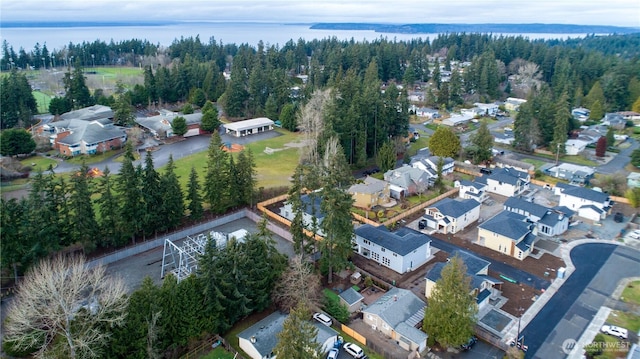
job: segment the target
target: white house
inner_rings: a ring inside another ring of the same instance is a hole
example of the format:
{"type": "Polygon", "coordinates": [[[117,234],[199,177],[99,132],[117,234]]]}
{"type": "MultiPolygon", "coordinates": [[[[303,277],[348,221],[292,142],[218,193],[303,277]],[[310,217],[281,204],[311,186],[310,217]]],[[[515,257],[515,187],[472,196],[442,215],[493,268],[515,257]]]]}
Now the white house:
{"type": "Polygon", "coordinates": [[[605,219],[611,208],[611,202],[608,194],[583,187],[575,186],[556,186],[557,193],[559,192],[560,197],[559,202],[559,206],[564,206],[574,211],[576,211],[578,216],[589,220],[598,221],[605,219]]]}
{"type": "Polygon", "coordinates": [[[439,111],[436,109],[429,108],[425,107],[416,107],[414,104],[410,110],[414,111],[417,117],[429,119],[437,118],[438,114],[439,116],[439,111]]]}
{"type": "Polygon", "coordinates": [[[571,110],[571,114],[573,118],[581,122],[585,122],[589,118],[590,114],[590,110],[586,108],[579,107],[571,110]]]}
{"type": "Polygon", "coordinates": [[[492,134],[494,138],[494,142],[509,145],[511,145],[515,139],[515,137],[513,131],[505,131],[503,132],[494,132],[490,133],[492,134]]]}
{"type": "Polygon", "coordinates": [[[519,195],[529,188],[530,176],[528,173],[509,168],[495,168],[491,174],[477,178],[476,179],[477,182],[486,183],[486,192],[498,194],[506,197],[510,197],[519,195]]]}
{"type": "Polygon", "coordinates": [[[431,256],[431,247],[430,249],[431,238],[425,234],[419,232],[405,227],[402,227],[395,232],[390,232],[386,227],[382,226],[377,227],[366,224],[355,229],[355,240],[354,251],[366,258],[370,259],[387,267],[401,274],[408,272],[419,267],[427,262],[431,256]]]}
{"type": "Polygon", "coordinates": [[[520,214],[525,216],[532,222],[536,224],[538,233],[548,236],[557,236],[562,234],[567,231],[572,213],[568,215],[564,212],[559,210],[546,207],[518,197],[510,197],[504,204],[503,208],[508,211],[520,214]]]}
{"type": "MultiPolygon", "coordinates": [[[[240,348],[253,359],[275,359],[276,355],[272,352],[276,346],[278,341],[277,334],[283,330],[283,325],[288,315],[279,312],[275,312],[238,334],[239,344],[240,348]]],[[[315,341],[321,345],[322,350],[321,354],[325,353],[331,348],[333,348],[338,339],[338,333],[330,327],[316,321],[311,322],[318,330],[315,341]]]]}
{"type": "Polygon", "coordinates": [[[474,118],[474,114],[459,114],[453,113],[450,117],[442,120],[442,124],[445,125],[453,127],[467,122],[474,118]]]}
{"type": "Polygon", "coordinates": [[[558,178],[564,179],[573,183],[581,183],[579,184],[587,183],[591,177],[593,177],[595,171],[592,167],[583,166],[567,163],[561,163],[556,166],[546,169],[545,172],[549,175],[558,178]]]}
{"type": "Polygon", "coordinates": [[[373,330],[378,331],[397,342],[399,346],[406,350],[422,352],[426,349],[427,334],[420,330],[426,305],[423,301],[410,290],[393,287],[386,293],[368,306],[363,311],[363,319],[364,323],[370,326],[373,330]]]}
{"type": "Polygon", "coordinates": [[[533,251],[536,238],[535,225],[529,222],[527,217],[510,211],[502,211],[495,216],[478,226],[478,244],[493,250],[520,260],[524,259],[533,251]]]}
{"type": "Polygon", "coordinates": [[[587,140],[579,139],[580,138],[576,139],[568,139],[565,143],[565,150],[567,155],[577,155],[584,151],[586,148],[591,142],[587,140]]]}
{"type": "Polygon", "coordinates": [[[506,110],[511,111],[518,111],[521,104],[528,102],[524,99],[508,97],[504,105],[506,110]]]}
{"type": "Polygon", "coordinates": [[[484,202],[487,198],[486,189],[486,184],[484,183],[468,181],[469,180],[460,180],[454,182],[454,187],[459,188],[459,198],[466,199],[474,199],[480,203],[484,202]]]}
{"type": "Polygon", "coordinates": [[[481,110],[482,110],[481,116],[486,116],[495,117],[498,111],[499,111],[499,107],[497,104],[493,103],[474,103],[474,107],[475,106],[481,110]]]}
{"type": "MultiPolygon", "coordinates": [[[[305,194],[300,197],[303,204],[303,223],[306,229],[314,232],[314,225],[316,227],[315,233],[316,233],[322,236],[324,232],[319,228],[325,216],[324,212],[321,209],[321,203],[322,199],[318,191],[311,194],[305,194]]],[[[291,203],[287,201],[284,206],[280,208],[280,215],[292,222],[295,216],[291,203]]]]}
{"type": "Polygon", "coordinates": [[[444,175],[453,173],[454,169],[455,163],[454,159],[450,157],[446,157],[432,156],[428,149],[420,149],[416,155],[412,156],[409,163],[411,167],[419,169],[426,172],[429,176],[433,178],[437,177],[438,164],[441,158],[443,162],[442,173],[444,175]]]}
{"type": "Polygon", "coordinates": [[[425,209],[425,214],[422,218],[426,220],[427,228],[435,229],[438,233],[447,234],[454,234],[463,230],[469,225],[479,219],[481,203],[474,199],[466,199],[456,200],[449,198],[445,198],[430,206],[425,209]]]}

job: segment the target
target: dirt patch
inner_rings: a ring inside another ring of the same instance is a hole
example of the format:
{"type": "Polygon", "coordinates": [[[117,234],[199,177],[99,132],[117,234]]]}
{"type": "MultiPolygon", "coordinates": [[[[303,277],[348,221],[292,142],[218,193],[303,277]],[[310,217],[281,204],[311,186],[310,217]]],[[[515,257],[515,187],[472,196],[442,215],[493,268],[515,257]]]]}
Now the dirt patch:
{"type": "Polygon", "coordinates": [[[240,152],[245,149],[243,145],[233,143],[231,146],[224,145],[223,148],[223,149],[225,152],[234,153],[240,152]]]}

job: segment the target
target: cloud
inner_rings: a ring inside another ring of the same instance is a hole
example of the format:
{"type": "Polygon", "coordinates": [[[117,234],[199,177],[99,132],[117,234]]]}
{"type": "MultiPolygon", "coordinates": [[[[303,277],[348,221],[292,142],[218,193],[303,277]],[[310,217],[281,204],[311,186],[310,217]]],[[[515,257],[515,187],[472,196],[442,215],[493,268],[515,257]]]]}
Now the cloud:
{"type": "Polygon", "coordinates": [[[72,0],[61,1],[39,0],[2,0],[0,7],[2,20],[73,21],[111,21],[124,20],[128,21],[195,20],[225,21],[304,22],[374,22],[397,23],[553,23],[633,26],[640,27],[640,3],[636,0],[585,1],[567,0],[508,1],[504,0],[452,0],[439,2],[419,0],[408,0],[397,2],[386,0],[269,0],[217,0],[213,1],[193,0],[178,1],[168,0],[138,0],[134,1],[72,0]]]}

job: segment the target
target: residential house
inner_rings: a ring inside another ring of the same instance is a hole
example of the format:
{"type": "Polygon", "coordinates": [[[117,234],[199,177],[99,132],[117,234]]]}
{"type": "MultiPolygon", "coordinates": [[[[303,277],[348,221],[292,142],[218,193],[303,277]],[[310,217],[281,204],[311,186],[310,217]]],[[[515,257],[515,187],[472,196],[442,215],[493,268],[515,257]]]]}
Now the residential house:
{"type": "Polygon", "coordinates": [[[449,117],[444,119],[443,118],[441,124],[453,127],[467,122],[474,118],[475,116],[471,114],[460,114],[454,113],[449,117]]]}
{"type": "Polygon", "coordinates": [[[633,111],[621,111],[616,113],[622,116],[624,120],[629,121],[639,121],[640,119],[640,113],[633,111]]]}
{"type": "Polygon", "coordinates": [[[264,117],[263,117],[223,124],[226,133],[238,137],[243,137],[249,135],[261,133],[269,131],[274,129],[274,121],[268,118],[264,117]]]}
{"type": "Polygon", "coordinates": [[[474,199],[457,199],[445,198],[430,206],[425,209],[425,214],[423,217],[426,221],[427,228],[435,229],[438,233],[447,234],[454,234],[463,230],[469,225],[479,219],[481,203],[474,199]]]}
{"type": "Polygon", "coordinates": [[[406,350],[414,352],[423,352],[426,348],[427,334],[420,330],[421,325],[424,317],[425,303],[410,290],[394,287],[363,310],[363,321],[373,329],[396,341],[398,345],[406,350]]]}
{"type": "Polygon", "coordinates": [[[617,130],[622,130],[624,129],[626,125],[626,121],[621,114],[617,113],[606,113],[602,121],[603,126],[604,125],[609,126],[617,130]]]}
{"type": "Polygon", "coordinates": [[[465,180],[454,181],[454,187],[459,188],[459,198],[468,199],[473,199],[479,202],[479,203],[483,203],[488,197],[486,193],[486,184],[478,182],[465,180]]]}
{"type": "Polygon", "coordinates": [[[520,260],[524,259],[533,251],[536,238],[535,229],[535,225],[529,222],[525,216],[509,211],[502,211],[495,216],[479,225],[478,228],[478,244],[493,250],[520,260]]]}
{"type": "Polygon", "coordinates": [[[580,122],[584,122],[589,119],[590,114],[590,110],[586,108],[580,107],[571,110],[571,114],[574,119],[580,121],[580,122]]]}
{"type": "Polygon", "coordinates": [[[565,151],[567,155],[578,155],[584,151],[591,142],[588,140],[577,138],[579,139],[568,139],[565,143],[565,151]]]}
{"type": "Polygon", "coordinates": [[[528,102],[524,99],[508,97],[504,104],[506,111],[519,111],[519,108],[521,104],[528,102]]]}
{"type": "Polygon", "coordinates": [[[504,204],[504,210],[520,214],[525,216],[532,222],[536,224],[537,228],[537,233],[552,237],[560,235],[567,231],[571,215],[567,216],[565,212],[543,206],[533,202],[533,197],[530,201],[519,197],[509,197],[504,204]]]}
{"type": "Polygon", "coordinates": [[[572,183],[581,184],[587,184],[594,175],[595,171],[592,167],[583,166],[567,163],[561,163],[557,165],[544,170],[546,174],[558,178],[564,179],[572,183]]]}
{"type": "Polygon", "coordinates": [[[572,210],[577,212],[577,216],[594,221],[599,221],[605,219],[611,208],[612,203],[608,194],[588,188],[576,186],[556,186],[557,192],[560,196],[559,202],[559,206],[564,206],[572,210]]]}
{"type": "MultiPolygon", "coordinates": [[[[305,228],[314,233],[314,225],[316,228],[315,232],[323,237],[324,233],[320,227],[325,215],[321,208],[321,204],[322,198],[318,192],[314,192],[310,194],[305,194],[301,196],[301,199],[303,207],[302,220],[305,228]]],[[[280,215],[290,221],[293,221],[295,214],[291,204],[288,200],[284,206],[280,208],[280,215]]]]}
{"type": "Polygon", "coordinates": [[[366,258],[370,259],[387,267],[401,274],[405,273],[419,267],[427,262],[431,256],[431,238],[425,234],[405,227],[402,227],[394,232],[390,232],[386,227],[382,226],[377,227],[367,224],[355,228],[355,236],[354,251],[366,258]]]}
{"type": "MultiPolygon", "coordinates": [[[[488,275],[489,262],[474,255],[468,252],[460,250],[454,250],[449,258],[457,257],[461,259],[466,268],[466,275],[470,277],[471,293],[476,298],[476,302],[480,308],[487,304],[489,298],[497,296],[499,292],[498,288],[503,282],[488,275]]],[[[447,262],[437,262],[432,268],[428,270],[425,276],[426,281],[425,292],[425,297],[430,298],[437,281],[441,278],[442,269],[446,266],[447,262]]]]}
{"type": "Polygon", "coordinates": [[[635,188],[640,187],[640,173],[636,172],[632,172],[628,174],[627,179],[627,186],[631,188],[635,188]]]}
{"type": "Polygon", "coordinates": [[[484,116],[495,117],[499,110],[499,106],[497,104],[493,103],[474,103],[474,107],[475,106],[481,110],[480,115],[480,116],[484,116]]]}
{"type": "Polygon", "coordinates": [[[476,178],[476,181],[482,183],[486,183],[486,192],[498,194],[506,197],[510,197],[519,195],[529,188],[530,178],[529,173],[509,168],[495,168],[491,174],[476,178]]]}
{"type": "Polygon", "coordinates": [[[438,117],[440,112],[436,109],[429,108],[425,107],[418,107],[414,105],[413,104],[410,108],[411,111],[414,112],[416,116],[420,118],[433,119],[438,117]]]}
{"type": "Polygon", "coordinates": [[[494,163],[496,167],[503,168],[508,168],[527,173],[534,174],[535,166],[529,163],[516,160],[511,158],[505,157],[494,157],[494,163]]]}
{"type": "Polygon", "coordinates": [[[496,131],[492,132],[491,133],[494,138],[494,142],[509,145],[511,145],[515,139],[515,137],[513,131],[495,132],[496,131]]]}
{"type": "Polygon", "coordinates": [[[353,185],[348,189],[348,193],[352,195],[355,207],[370,209],[375,206],[387,204],[391,202],[389,183],[385,181],[377,179],[373,177],[367,176],[361,183],[357,183],[353,185]]]}
{"type": "Polygon", "coordinates": [[[364,299],[363,295],[356,291],[353,287],[349,287],[349,288],[341,292],[339,296],[341,304],[345,305],[351,314],[352,313],[358,311],[362,308],[363,304],[363,299],[364,299]]]}
{"type": "Polygon", "coordinates": [[[390,192],[391,198],[399,199],[419,193],[427,190],[430,182],[430,175],[423,171],[404,164],[402,167],[390,170],[384,173],[384,180],[389,183],[390,192]]]}
{"type": "MultiPolygon", "coordinates": [[[[273,351],[277,344],[278,340],[277,336],[283,329],[284,322],[289,315],[278,312],[274,312],[238,334],[239,344],[240,348],[253,359],[272,359],[277,357],[273,351]]],[[[330,327],[316,321],[311,322],[317,329],[317,333],[315,341],[320,344],[322,352],[321,355],[327,352],[338,340],[338,333],[330,327]]]]}
{"type": "Polygon", "coordinates": [[[409,165],[415,168],[425,171],[431,178],[435,179],[437,176],[438,168],[438,164],[442,158],[443,165],[442,168],[442,174],[445,175],[453,173],[454,171],[455,162],[453,158],[447,157],[432,156],[428,148],[424,148],[419,150],[417,154],[411,157],[409,165]]]}
{"type": "Polygon", "coordinates": [[[187,131],[182,137],[189,137],[202,134],[200,128],[202,117],[202,113],[182,114],[166,110],[161,110],[159,115],[147,117],[139,117],[135,120],[138,125],[146,130],[156,138],[161,139],[170,138],[174,136],[172,124],[176,117],[183,117],[187,124],[187,131]]]}
{"type": "Polygon", "coordinates": [[[607,130],[606,126],[591,126],[578,132],[578,137],[576,138],[581,140],[586,141],[590,144],[593,144],[597,142],[599,138],[606,134],[607,130]]]}
{"type": "Polygon", "coordinates": [[[407,97],[408,101],[415,103],[418,102],[424,102],[425,96],[425,95],[424,91],[408,91],[407,93],[407,97]]]}

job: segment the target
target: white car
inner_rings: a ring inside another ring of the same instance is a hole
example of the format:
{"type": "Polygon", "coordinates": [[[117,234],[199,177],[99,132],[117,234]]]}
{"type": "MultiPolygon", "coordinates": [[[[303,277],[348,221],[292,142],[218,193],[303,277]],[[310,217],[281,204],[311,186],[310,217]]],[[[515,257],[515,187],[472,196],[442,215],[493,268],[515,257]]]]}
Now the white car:
{"type": "Polygon", "coordinates": [[[364,355],[364,351],[358,346],[352,343],[346,343],[343,345],[343,349],[350,355],[357,359],[358,358],[362,358],[364,355]]]}
{"type": "Polygon", "coordinates": [[[319,322],[325,325],[330,327],[332,325],[332,321],[331,318],[326,315],[322,313],[315,313],[314,315],[313,313],[313,318],[319,322]]]}
{"type": "Polygon", "coordinates": [[[607,334],[618,337],[618,338],[623,339],[627,339],[628,337],[628,333],[627,329],[611,325],[605,325],[601,328],[601,332],[607,334]]]}
{"type": "Polygon", "coordinates": [[[330,349],[327,355],[326,359],[337,359],[339,355],[339,350],[335,348],[331,348],[333,349],[330,349]]]}
{"type": "Polygon", "coordinates": [[[640,230],[638,230],[636,229],[628,234],[629,237],[635,239],[640,239],[640,230]]]}

